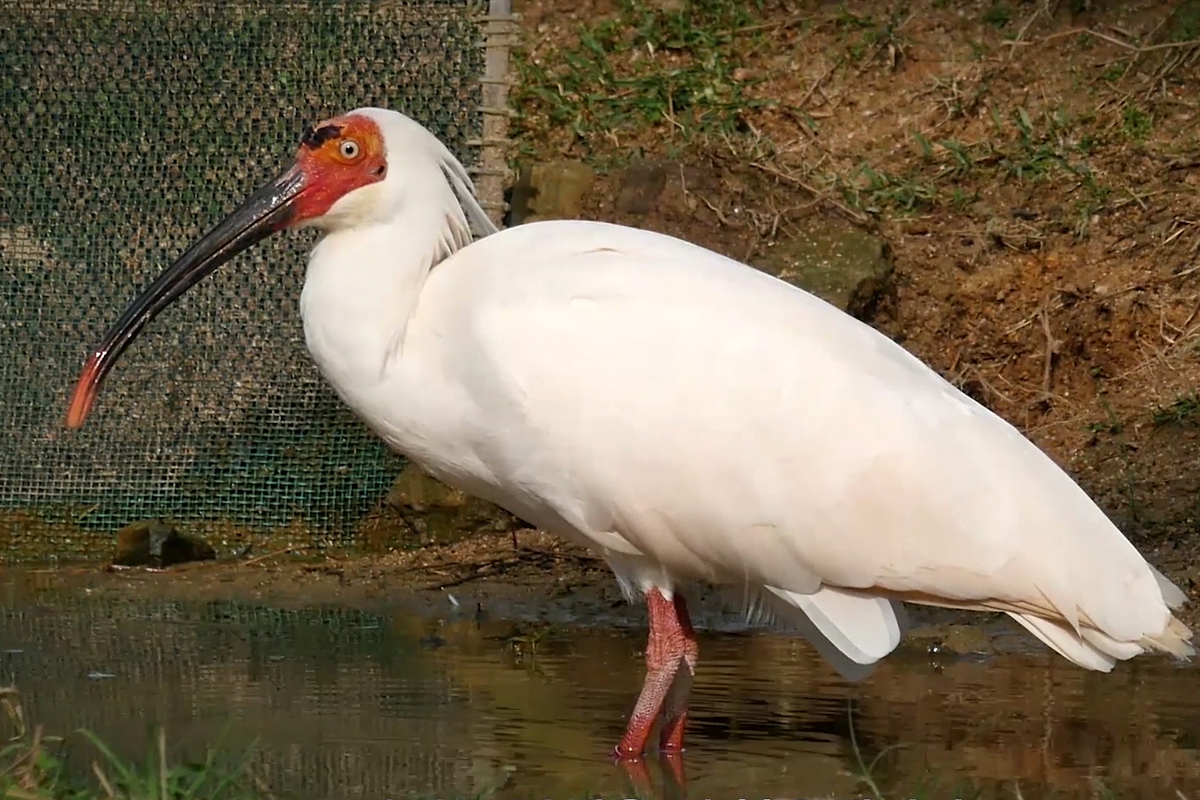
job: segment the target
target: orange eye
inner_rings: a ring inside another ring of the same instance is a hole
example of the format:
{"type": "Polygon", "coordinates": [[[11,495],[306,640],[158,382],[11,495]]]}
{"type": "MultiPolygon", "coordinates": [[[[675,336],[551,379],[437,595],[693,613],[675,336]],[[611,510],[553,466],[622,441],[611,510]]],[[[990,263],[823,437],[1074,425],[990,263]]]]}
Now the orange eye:
{"type": "Polygon", "coordinates": [[[361,152],[361,148],[356,141],[349,139],[345,139],[339,144],[338,151],[340,156],[346,161],[352,161],[358,158],[361,152]]]}

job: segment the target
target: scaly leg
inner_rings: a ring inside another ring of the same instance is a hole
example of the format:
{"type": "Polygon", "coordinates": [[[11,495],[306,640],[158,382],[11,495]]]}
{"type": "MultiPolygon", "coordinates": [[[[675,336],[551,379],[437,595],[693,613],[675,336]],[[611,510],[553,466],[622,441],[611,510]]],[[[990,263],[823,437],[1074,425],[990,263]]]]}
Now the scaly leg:
{"type": "Polygon", "coordinates": [[[677,753],[683,751],[683,740],[688,712],[687,706],[698,657],[698,644],[690,620],[684,597],[676,593],[674,600],[676,615],[684,641],[684,648],[683,662],[677,670],[675,678],[662,710],[663,723],[660,735],[660,750],[677,753]]]}
{"type": "Polygon", "coordinates": [[[641,693],[630,717],[626,731],[614,753],[620,758],[636,758],[643,753],[655,720],[663,710],[669,693],[672,699],[667,709],[669,714],[663,741],[675,748],[682,748],[683,728],[686,718],[686,699],[698,653],[698,648],[682,596],[677,596],[668,601],[658,589],[651,589],[646,595],[650,629],[646,653],[647,672],[641,693]],[[681,688],[674,688],[680,673],[687,673],[681,688]]]}

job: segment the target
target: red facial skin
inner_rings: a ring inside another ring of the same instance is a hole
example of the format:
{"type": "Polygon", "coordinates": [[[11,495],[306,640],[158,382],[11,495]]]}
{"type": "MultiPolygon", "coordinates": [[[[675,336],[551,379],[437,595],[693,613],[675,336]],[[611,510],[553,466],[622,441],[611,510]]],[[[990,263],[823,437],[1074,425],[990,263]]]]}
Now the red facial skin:
{"type": "Polygon", "coordinates": [[[296,156],[296,168],[305,175],[305,188],[293,202],[294,214],[291,225],[322,216],[342,197],[354,190],[380,181],[386,176],[387,164],[382,134],[375,122],[365,116],[347,115],[322,122],[307,131],[296,156]]]}

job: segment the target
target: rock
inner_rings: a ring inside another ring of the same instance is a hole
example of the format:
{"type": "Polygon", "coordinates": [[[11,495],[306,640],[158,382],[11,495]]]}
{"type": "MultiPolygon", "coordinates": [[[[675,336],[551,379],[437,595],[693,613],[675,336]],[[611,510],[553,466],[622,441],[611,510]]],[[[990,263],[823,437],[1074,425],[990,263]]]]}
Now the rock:
{"type": "Polygon", "coordinates": [[[943,648],[957,654],[962,655],[977,653],[991,653],[993,649],[992,642],[985,632],[977,626],[962,624],[948,626],[944,631],[944,635],[941,639],[941,644],[943,648]]]}
{"type": "Polygon", "coordinates": [[[950,652],[958,655],[987,654],[994,652],[994,645],[987,632],[978,626],[971,624],[948,624],[930,628],[921,628],[910,630],[906,636],[909,640],[932,653],[950,652]]]}
{"type": "Polygon", "coordinates": [[[116,551],[112,564],[124,566],[138,566],[145,565],[164,567],[187,562],[216,559],[215,549],[200,537],[180,532],[175,528],[159,520],[143,520],[126,526],[118,531],[116,551]]]}
{"type": "Polygon", "coordinates": [[[512,188],[509,201],[510,207],[508,225],[515,225],[543,219],[572,219],[581,217],[583,200],[595,182],[595,170],[580,161],[556,161],[523,168],[517,182],[512,188]]]}
{"type": "MultiPolygon", "coordinates": [[[[527,526],[503,509],[488,502],[466,494],[437,480],[414,464],[409,464],[399,475],[384,501],[385,505],[402,519],[408,531],[415,535],[416,540],[402,543],[410,546],[416,544],[453,543],[483,532],[508,533],[527,526]]],[[[375,541],[370,544],[375,549],[379,549],[390,543],[375,541]]],[[[394,541],[391,546],[402,544],[394,541]]]]}
{"type": "Polygon", "coordinates": [[[661,164],[640,163],[632,165],[623,171],[616,201],[617,210],[626,213],[645,215],[653,211],[667,184],[667,167],[661,164]]]}
{"type": "Polygon", "coordinates": [[[810,292],[861,319],[869,318],[891,285],[893,270],[890,247],[884,239],[841,223],[822,220],[812,223],[792,238],[778,241],[766,252],[753,260],[754,266],[810,292]]]}

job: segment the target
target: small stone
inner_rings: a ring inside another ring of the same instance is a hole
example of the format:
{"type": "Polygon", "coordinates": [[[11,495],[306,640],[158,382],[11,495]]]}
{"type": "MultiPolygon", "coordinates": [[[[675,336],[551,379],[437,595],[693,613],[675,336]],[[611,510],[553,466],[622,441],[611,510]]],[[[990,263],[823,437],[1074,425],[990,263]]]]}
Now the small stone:
{"type": "Polygon", "coordinates": [[[661,164],[639,163],[626,168],[622,173],[620,187],[616,201],[617,210],[626,213],[646,215],[654,211],[667,183],[667,167],[661,164]]]}
{"type": "Polygon", "coordinates": [[[508,225],[515,225],[544,219],[575,219],[582,215],[583,201],[595,182],[595,172],[589,165],[576,161],[556,161],[523,168],[516,184],[512,187],[508,225]]]}
{"type": "Polygon", "coordinates": [[[383,503],[404,521],[405,526],[414,536],[415,541],[381,541],[380,536],[395,537],[395,531],[382,530],[368,535],[368,547],[373,550],[385,550],[396,547],[431,544],[450,544],[484,532],[510,533],[527,526],[500,507],[462,492],[439,481],[411,462],[399,475],[383,503]]]}
{"type": "Polygon", "coordinates": [[[181,563],[215,559],[216,555],[214,548],[198,536],[181,532],[160,520],[142,520],[123,527],[117,533],[116,553],[111,563],[120,566],[144,566],[165,567],[181,563]]]}
{"type": "Polygon", "coordinates": [[[988,653],[992,651],[992,644],[986,633],[976,626],[970,625],[952,625],[947,628],[942,642],[945,648],[955,653],[962,655],[974,653],[988,653]]]}
{"type": "Polygon", "coordinates": [[[890,286],[893,273],[890,247],[884,239],[844,224],[819,219],[789,239],[779,241],[764,254],[754,259],[754,266],[814,294],[839,308],[861,319],[869,318],[890,286]]]}
{"type": "Polygon", "coordinates": [[[915,645],[931,653],[953,653],[958,655],[985,654],[994,652],[993,643],[986,631],[975,625],[969,624],[947,624],[934,627],[912,629],[907,634],[907,638],[915,645]]]}

